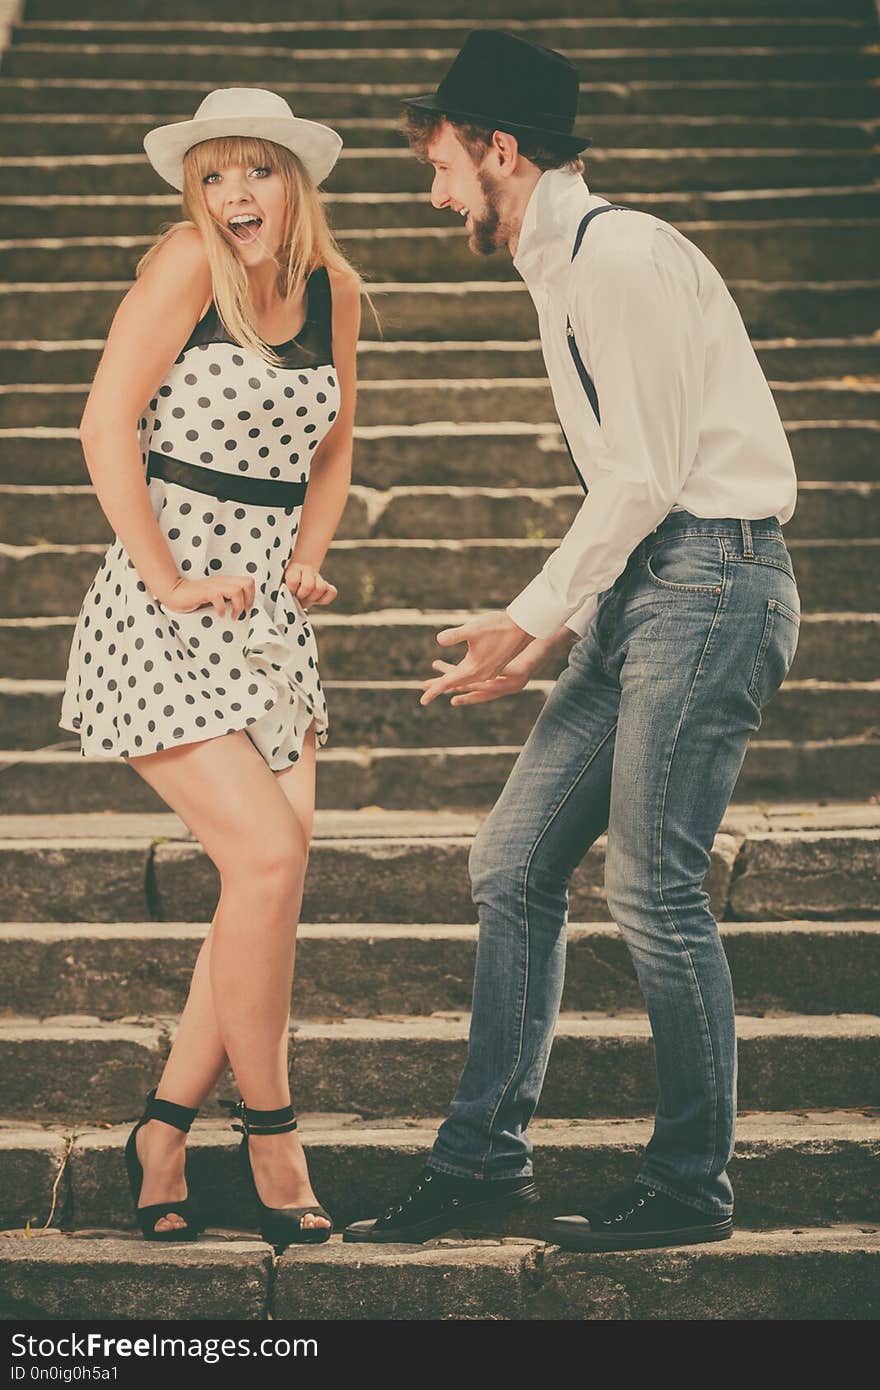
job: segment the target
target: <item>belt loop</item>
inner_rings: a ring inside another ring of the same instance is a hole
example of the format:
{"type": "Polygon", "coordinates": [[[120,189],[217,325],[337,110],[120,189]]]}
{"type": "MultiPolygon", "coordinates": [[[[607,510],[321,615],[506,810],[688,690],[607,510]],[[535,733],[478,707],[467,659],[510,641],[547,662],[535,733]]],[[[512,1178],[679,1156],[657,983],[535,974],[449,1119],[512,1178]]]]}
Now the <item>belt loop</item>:
{"type": "Polygon", "coordinates": [[[753,541],[750,521],[746,519],[741,519],[741,523],[743,550],[743,558],[754,558],[753,541]]]}

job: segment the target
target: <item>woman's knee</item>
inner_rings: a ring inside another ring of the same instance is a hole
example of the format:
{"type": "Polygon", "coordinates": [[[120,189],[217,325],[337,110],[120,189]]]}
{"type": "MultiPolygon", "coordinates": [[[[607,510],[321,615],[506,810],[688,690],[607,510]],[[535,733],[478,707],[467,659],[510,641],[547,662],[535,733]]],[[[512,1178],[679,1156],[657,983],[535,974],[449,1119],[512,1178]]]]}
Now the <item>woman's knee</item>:
{"type": "Polygon", "coordinates": [[[217,854],[214,861],[225,886],[232,884],[259,886],[261,894],[274,893],[282,895],[298,886],[304,877],[308,861],[309,846],[304,830],[292,812],[261,831],[255,827],[253,833],[240,838],[217,854]]]}

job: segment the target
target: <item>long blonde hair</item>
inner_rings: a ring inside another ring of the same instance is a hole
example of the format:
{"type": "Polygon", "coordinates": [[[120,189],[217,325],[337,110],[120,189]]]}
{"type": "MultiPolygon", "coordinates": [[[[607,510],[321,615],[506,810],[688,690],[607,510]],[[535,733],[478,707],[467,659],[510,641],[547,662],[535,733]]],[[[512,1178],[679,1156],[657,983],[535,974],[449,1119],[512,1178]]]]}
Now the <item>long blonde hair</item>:
{"type": "Polygon", "coordinates": [[[274,366],[282,360],[257,332],[253,324],[249,282],[245,268],[208,209],[203,181],[207,174],[231,164],[272,167],[280,174],[285,190],[285,210],[282,237],[275,260],[278,268],[277,287],[280,298],[286,300],[297,286],[319,265],[355,274],[381,334],[380,320],[360,273],[342,253],[329,226],[319,191],[299,158],[284,146],[261,138],[226,136],[199,142],[184,154],[183,218],[163,227],[156,241],[137,262],[135,276],[139,277],[160,248],[182,226],[196,227],[202,235],[210,265],[214,298],[221,318],[231,336],[241,345],[250,347],[274,366]]]}

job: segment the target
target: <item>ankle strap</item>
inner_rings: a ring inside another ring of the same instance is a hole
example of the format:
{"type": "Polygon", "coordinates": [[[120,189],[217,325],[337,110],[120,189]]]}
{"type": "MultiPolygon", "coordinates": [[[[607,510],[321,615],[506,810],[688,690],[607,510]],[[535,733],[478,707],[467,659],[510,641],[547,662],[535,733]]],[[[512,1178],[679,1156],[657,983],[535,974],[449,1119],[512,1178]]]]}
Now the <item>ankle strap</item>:
{"type": "Polygon", "coordinates": [[[187,1107],[163,1098],[157,1098],[156,1093],[157,1087],[153,1087],[147,1095],[146,1102],[145,1116],[149,1119],[159,1119],[184,1132],[189,1132],[193,1121],[198,1112],[198,1108],[187,1107]]]}
{"type": "Polygon", "coordinates": [[[235,1102],[220,1099],[219,1104],[237,1115],[243,1123],[231,1125],[233,1129],[246,1134],[280,1134],[297,1129],[298,1123],[292,1103],[272,1110],[259,1110],[248,1107],[242,1098],[235,1102]]]}

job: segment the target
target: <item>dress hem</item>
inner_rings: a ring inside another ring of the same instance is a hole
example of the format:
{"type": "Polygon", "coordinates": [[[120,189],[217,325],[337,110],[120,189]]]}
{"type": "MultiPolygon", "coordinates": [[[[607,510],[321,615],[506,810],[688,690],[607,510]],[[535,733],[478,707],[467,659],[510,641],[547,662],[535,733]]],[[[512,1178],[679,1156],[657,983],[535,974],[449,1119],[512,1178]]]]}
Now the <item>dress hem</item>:
{"type": "MultiPolygon", "coordinates": [[[[200,736],[194,737],[185,735],[178,739],[164,740],[156,740],[157,746],[123,752],[116,750],[104,750],[90,752],[85,749],[80,731],[72,725],[63,723],[59,719],[58,728],[77,734],[80,738],[80,753],[85,758],[96,758],[108,761],[144,756],[159,751],[167,751],[172,748],[204,742],[236,732],[243,731],[250,737],[249,731],[252,724],[258,722],[256,718],[235,727],[228,727],[218,732],[205,732],[200,736]]],[[[315,724],[317,749],[325,746],[330,736],[330,722],[319,723],[317,715],[313,714],[311,722],[315,724]]],[[[282,771],[295,764],[298,759],[290,759],[276,767],[263,755],[252,738],[252,742],[273,772],[282,771]]],[[[302,755],[302,742],[297,752],[302,755]]]]}

